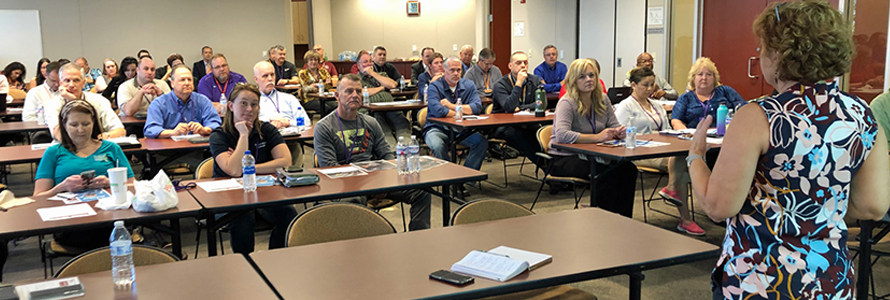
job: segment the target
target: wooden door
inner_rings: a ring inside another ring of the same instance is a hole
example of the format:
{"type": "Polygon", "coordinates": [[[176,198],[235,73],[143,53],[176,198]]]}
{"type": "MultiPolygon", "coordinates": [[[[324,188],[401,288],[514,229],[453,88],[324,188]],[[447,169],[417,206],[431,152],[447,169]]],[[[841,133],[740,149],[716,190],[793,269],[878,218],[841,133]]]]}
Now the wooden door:
{"type": "Polygon", "coordinates": [[[512,35],[511,28],[511,0],[490,0],[490,11],[491,15],[490,30],[490,46],[495,54],[496,58],[495,64],[504,74],[509,73],[508,64],[511,51],[511,39],[512,35]]]}
{"type": "Polygon", "coordinates": [[[739,92],[744,99],[752,99],[764,94],[763,87],[763,80],[759,65],[759,42],[753,34],[752,26],[756,16],[760,14],[766,6],[767,0],[726,1],[722,0],[706,0],[703,4],[702,43],[702,56],[711,58],[716,65],[721,77],[722,84],[727,85],[739,92]]]}

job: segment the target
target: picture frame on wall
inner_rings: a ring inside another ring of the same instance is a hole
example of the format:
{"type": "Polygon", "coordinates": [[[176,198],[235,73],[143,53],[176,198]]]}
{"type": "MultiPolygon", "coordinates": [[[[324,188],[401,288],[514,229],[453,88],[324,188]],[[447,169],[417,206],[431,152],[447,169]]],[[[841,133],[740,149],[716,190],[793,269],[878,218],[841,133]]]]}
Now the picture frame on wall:
{"type": "Polygon", "coordinates": [[[408,16],[419,16],[421,11],[420,8],[420,2],[418,1],[407,1],[406,4],[406,12],[408,16]]]}

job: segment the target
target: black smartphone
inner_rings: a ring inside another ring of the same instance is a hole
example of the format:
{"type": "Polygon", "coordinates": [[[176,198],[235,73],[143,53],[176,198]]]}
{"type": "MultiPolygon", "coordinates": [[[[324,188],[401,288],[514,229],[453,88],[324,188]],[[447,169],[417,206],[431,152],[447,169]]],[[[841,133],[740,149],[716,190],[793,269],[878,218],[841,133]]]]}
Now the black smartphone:
{"type": "Polygon", "coordinates": [[[302,167],[294,165],[293,165],[285,168],[285,171],[289,173],[296,173],[301,172],[303,171],[302,167]]]}
{"type": "Polygon", "coordinates": [[[85,171],[80,174],[81,178],[83,181],[88,183],[92,181],[95,177],[95,170],[91,170],[89,171],[85,171]]]}
{"type": "Polygon", "coordinates": [[[474,282],[474,278],[470,276],[463,275],[446,270],[441,270],[428,274],[430,278],[452,284],[462,286],[474,282]]]}

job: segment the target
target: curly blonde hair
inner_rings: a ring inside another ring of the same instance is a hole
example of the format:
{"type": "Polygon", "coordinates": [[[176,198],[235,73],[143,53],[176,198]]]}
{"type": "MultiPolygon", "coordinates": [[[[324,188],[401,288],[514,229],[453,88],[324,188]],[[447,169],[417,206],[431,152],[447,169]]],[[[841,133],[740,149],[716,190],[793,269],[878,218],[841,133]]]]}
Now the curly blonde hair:
{"type": "Polygon", "coordinates": [[[850,70],[855,49],[852,39],[852,26],[839,11],[831,7],[826,1],[805,0],[796,2],[772,3],[757,18],[753,26],[754,35],[759,38],[764,49],[776,53],[778,79],[796,81],[806,84],[810,84],[844,74],[850,70]]]}
{"type": "Polygon", "coordinates": [[[694,78],[695,80],[695,75],[699,73],[702,69],[706,69],[714,74],[714,87],[720,86],[720,75],[718,71],[714,62],[710,58],[706,57],[699,57],[694,63],[690,69],[687,79],[687,90],[694,91],[695,89],[694,78]]]}

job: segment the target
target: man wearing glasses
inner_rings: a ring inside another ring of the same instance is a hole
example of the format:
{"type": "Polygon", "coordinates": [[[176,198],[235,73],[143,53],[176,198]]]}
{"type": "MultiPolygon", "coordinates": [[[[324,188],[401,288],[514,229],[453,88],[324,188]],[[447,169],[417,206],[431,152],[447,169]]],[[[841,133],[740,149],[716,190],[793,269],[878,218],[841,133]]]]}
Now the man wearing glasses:
{"type": "Polygon", "coordinates": [[[535,68],[534,73],[536,75],[542,79],[544,88],[547,93],[558,92],[561,87],[561,83],[564,79],[567,72],[567,67],[564,63],[557,61],[558,56],[558,52],[556,47],[552,45],[548,45],[543,48],[544,61],[535,68]]]}
{"type": "MultiPolygon", "coordinates": [[[[655,91],[650,97],[654,99],[676,100],[679,96],[678,92],[662,77],[655,75],[655,81],[656,87],[655,91]]],[[[653,70],[654,60],[650,53],[642,52],[637,58],[636,67],[646,67],[653,70]]],[[[624,81],[624,86],[628,87],[632,84],[629,79],[630,75],[630,71],[629,70],[627,77],[624,81]]]]}
{"type": "Polygon", "coordinates": [[[479,56],[478,63],[470,68],[465,74],[464,77],[475,84],[480,98],[491,98],[496,81],[497,82],[501,79],[502,75],[501,70],[493,64],[496,58],[495,54],[490,48],[485,48],[480,51],[479,56]]]}
{"type": "Polygon", "coordinates": [[[242,75],[235,72],[231,72],[225,56],[221,53],[216,53],[210,58],[211,74],[206,75],[202,78],[198,78],[197,92],[209,98],[220,115],[224,115],[225,109],[225,104],[230,98],[230,94],[237,83],[247,83],[246,78],[242,75]]]}

